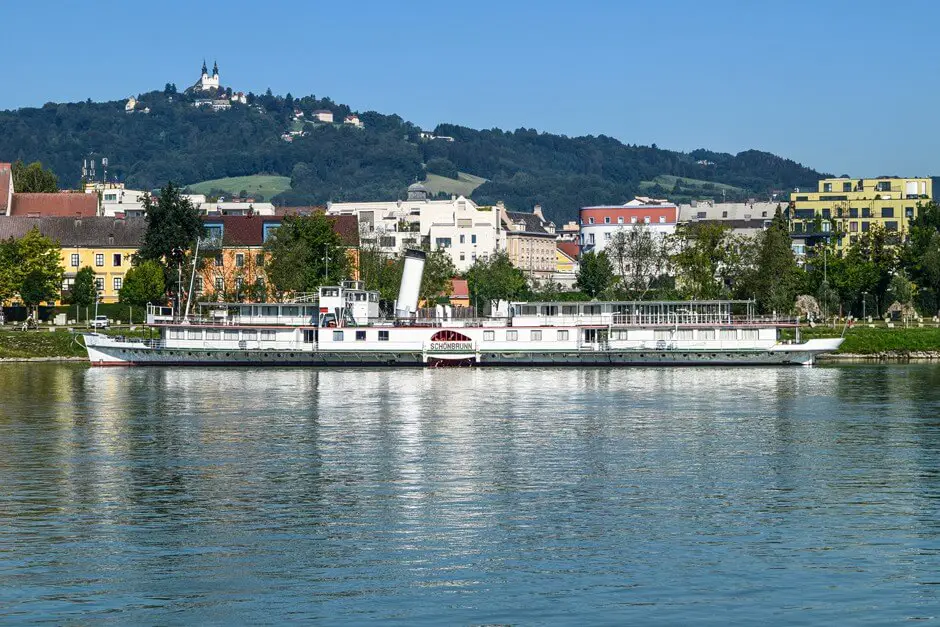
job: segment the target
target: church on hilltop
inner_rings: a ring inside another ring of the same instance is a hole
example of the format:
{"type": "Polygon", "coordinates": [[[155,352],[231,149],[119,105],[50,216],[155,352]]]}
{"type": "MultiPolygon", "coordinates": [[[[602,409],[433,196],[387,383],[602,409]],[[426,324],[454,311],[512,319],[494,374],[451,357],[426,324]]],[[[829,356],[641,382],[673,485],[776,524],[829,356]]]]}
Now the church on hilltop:
{"type": "Polygon", "coordinates": [[[193,86],[193,90],[197,92],[208,92],[213,91],[218,92],[220,88],[219,70],[216,61],[214,64],[211,77],[209,74],[204,60],[202,67],[201,76],[200,80],[193,86]]]}

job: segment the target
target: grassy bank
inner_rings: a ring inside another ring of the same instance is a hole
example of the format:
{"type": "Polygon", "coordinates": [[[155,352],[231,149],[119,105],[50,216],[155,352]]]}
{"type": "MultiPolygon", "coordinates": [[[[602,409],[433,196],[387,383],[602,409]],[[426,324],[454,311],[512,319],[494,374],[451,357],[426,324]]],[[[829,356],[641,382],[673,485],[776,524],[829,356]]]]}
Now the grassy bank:
{"type": "Polygon", "coordinates": [[[18,358],[81,357],[86,357],[85,350],[73,341],[73,335],[65,331],[58,331],[51,332],[46,330],[25,332],[19,331],[0,331],[0,359],[18,358]]]}
{"type": "MultiPolygon", "coordinates": [[[[852,354],[869,355],[888,352],[906,353],[917,352],[940,352],[940,328],[888,328],[884,326],[869,327],[858,325],[845,331],[845,340],[838,352],[842,354],[852,354]]],[[[804,326],[801,330],[801,339],[841,336],[843,328],[821,327],[809,328],[804,326]]],[[[792,339],[793,333],[788,331],[784,336],[792,339]]]]}

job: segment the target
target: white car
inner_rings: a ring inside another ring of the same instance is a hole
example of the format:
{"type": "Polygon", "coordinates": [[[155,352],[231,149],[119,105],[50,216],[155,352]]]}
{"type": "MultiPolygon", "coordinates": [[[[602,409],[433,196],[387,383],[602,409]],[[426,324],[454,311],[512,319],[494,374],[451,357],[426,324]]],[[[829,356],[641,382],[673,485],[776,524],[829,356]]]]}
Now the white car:
{"type": "Polygon", "coordinates": [[[90,323],[91,328],[108,328],[109,324],[108,318],[104,315],[97,315],[90,323]]]}

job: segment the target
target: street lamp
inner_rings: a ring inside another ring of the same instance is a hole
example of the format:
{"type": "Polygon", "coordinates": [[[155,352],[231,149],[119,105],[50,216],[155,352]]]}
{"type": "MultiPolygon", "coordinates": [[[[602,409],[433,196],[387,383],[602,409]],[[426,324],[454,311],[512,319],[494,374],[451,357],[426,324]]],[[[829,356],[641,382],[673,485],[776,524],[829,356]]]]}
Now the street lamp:
{"type": "Polygon", "coordinates": [[[867,296],[868,292],[863,290],[862,294],[863,314],[863,320],[867,320],[866,311],[867,296]]]}

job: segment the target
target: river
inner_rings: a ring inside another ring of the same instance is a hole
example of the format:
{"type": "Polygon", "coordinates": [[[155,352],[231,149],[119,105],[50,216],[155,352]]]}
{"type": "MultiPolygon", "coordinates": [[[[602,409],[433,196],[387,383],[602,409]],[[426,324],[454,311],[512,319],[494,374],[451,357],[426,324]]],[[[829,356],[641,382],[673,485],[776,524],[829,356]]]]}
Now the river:
{"type": "Polygon", "coordinates": [[[111,624],[221,624],[302,620],[324,623],[443,624],[683,624],[940,621],[940,367],[933,365],[859,365],[781,368],[470,369],[436,370],[91,368],[59,364],[2,364],[0,368],[0,622],[111,624]]]}

